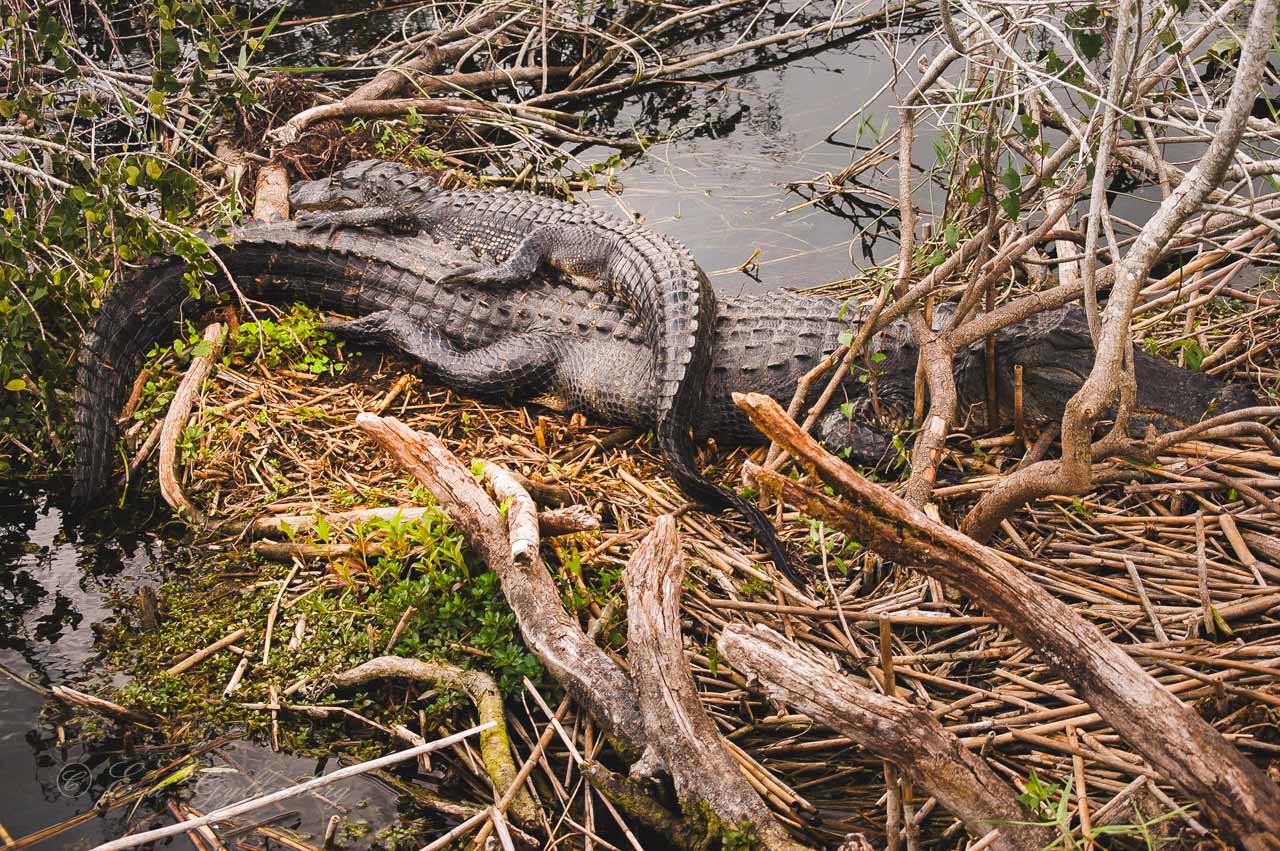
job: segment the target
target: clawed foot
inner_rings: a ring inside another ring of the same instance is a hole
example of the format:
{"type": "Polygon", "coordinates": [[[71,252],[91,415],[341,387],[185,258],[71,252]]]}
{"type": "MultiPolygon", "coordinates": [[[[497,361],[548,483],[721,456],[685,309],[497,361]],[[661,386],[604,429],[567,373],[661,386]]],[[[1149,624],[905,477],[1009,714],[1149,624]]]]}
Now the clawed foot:
{"type": "Polygon", "coordinates": [[[308,213],[304,212],[297,215],[294,220],[297,227],[310,232],[324,232],[326,237],[331,239],[342,225],[341,221],[330,215],[322,212],[318,213],[308,213]]]}
{"type": "Polygon", "coordinates": [[[497,288],[514,286],[521,282],[522,278],[501,266],[482,266],[477,264],[461,266],[453,272],[442,277],[438,283],[442,285],[468,285],[497,288]]]}

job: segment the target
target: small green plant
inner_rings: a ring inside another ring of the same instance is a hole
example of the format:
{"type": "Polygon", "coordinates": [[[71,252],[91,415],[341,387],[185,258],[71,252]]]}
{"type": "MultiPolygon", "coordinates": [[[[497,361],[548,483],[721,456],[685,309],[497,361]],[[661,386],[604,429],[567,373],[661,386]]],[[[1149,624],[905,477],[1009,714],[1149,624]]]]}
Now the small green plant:
{"type": "MultiPolygon", "coordinates": [[[[333,335],[320,327],[323,319],[319,313],[305,305],[294,305],[289,312],[276,319],[262,319],[240,325],[235,331],[232,348],[236,356],[253,360],[269,368],[285,367],[294,371],[318,375],[339,373],[345,368],[345,363],[332,359],[330,346],[334,341],[333,335]]],[[[339,342],[335,345],[340,348],[344,343],[339,342]]]]}

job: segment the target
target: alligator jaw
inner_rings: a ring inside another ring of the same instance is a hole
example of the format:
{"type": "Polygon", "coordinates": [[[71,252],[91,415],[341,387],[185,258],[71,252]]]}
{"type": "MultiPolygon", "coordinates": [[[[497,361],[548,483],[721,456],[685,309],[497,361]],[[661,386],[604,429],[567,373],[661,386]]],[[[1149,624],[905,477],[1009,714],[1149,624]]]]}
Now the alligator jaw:
{"type": "Polygon", "coordinates": [[[333,177],[295,183],[290,187],[289,200],[291,208],[295,210],[320,210],[349,209],[360,205],[363,201],[353,193],[344,189],[333,177]]]}

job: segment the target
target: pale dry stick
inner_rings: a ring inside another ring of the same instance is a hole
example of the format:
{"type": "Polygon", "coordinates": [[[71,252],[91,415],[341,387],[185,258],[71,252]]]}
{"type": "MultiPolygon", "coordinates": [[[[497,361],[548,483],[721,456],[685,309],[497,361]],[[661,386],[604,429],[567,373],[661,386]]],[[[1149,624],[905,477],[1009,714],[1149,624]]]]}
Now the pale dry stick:
{"type": "Polygon", "coordinates": [[[388,654],[394,648],[410,619],[417,611],[414,606],[408,606],[398,620],[384,647],[384,654],[388,654]]]}
{"type": "Polygon", "coordinates": [[[512,758],[502,695],[492,677],[483,671],[463,669],[445,662],[394,656],[382,656],[330,677],[332,684],[343,688],[363,684],[376,679],[394,678],[429,682],[464,691],[471,699],[481,720],[492,728],[479,736],[481,757],[498,795],[503,796],[509,791],[516,790],[509,803],[518,823],[527,828],[537,823],[537,807],[531,795],[516,780],[517,772],[512,758]]]}
{"type": "Polygon", "coordinates": [[[1204,155],[1138,234],[1138,238],[1117,264],[1113,287],[1106,308],[1093,369],[1079,391],[1069,400],[1062,421],[1062,460],[1042,461],[1015,472],[981,497],[962,522],[963,530],[980,541],[989,538],[1001,521],[1033,499],[1053,494],[1080,494],[1090,488],[1093,453],[1092,429],[1118,395],[1125,354],[1131,346],[1129,332],[1135,300],[1152,267],[1182,225],[1220,182],[1239,141],[1253,105],[1270,48],[1277,9],[1277,0],[1259,0],[1254,7],[1239,67],[1221,123],[1204,155]]]}
{"type": "MultiPolygon", "coordinates": [[[[1206,551],[1206,537],[1203,511],[1197,511],[1195,515],[1195,526],[1196,560],[1199,598],[1202,612],[1200,619],[1206,634],[1211,637],[1215,636],[1217,631],[1208,583],[1206,551]]],[[[1194,636],[1195,628],[1195,622],[1189,624],[1189,633],[1194,636]]]]}
{"type": "Polygon", "coordinates": [[[1249,548],[1241,535],[1233,517],[1229,513],[1224,512],[1218,516],[1218,523],[1238,559],[1252,572],[1258,585],[1266,587],[1268,584],[1259,569],[1259,561],[1249,548]]]}
{"type": "Polygon", "coordinates": [[[1168,637],[1164,630],[1161,622],[1152,605],[1143,582],[1132,560],[1126,556],[1123,560],[1127,571],[1134,585],[1143,609],[1152,625],[1153,631],[1158,641],[1163,643],[1168,641],[1168,637]]]}
{"type": "Polygon", "coordinates": [[[247,654],[241,656],[240,660],[237,665],[223,692],[224,697],[228,697],[237,691],[250,663],[249,655],[247,654]]]}
{"type": "Polygon", "coordinates": [[[98,714],[144,725],[154,724],[159,718],[154,715],[133,710],[112,702],[63,685],[53,685],[49,691],[51,696],[68,703],[80,706],[98,714]]]}
{"type": "Polygon", "coordinates": [[[493,724],[485,723],[421,746],[409,749],[339,769],[333,772],[267,795],[251,798],[215,810],[197,819],[128,836],[95,846],[91,851],[122,851],[186,832],[195,827],[222,822],[342,780],[402,762],[452,745],[490,728],[493,724]]]}
{"type": "Polygon", "coordinates": [[[187,670],[223,649],[233,644],[248,633],[246,628],[239,628],[221,639],[193,653],[166,670],[165,674],[171,676],[179,674],[187,670]]]}
{"type": "Polygon", "coordinates": [[[165,416],[159,441],[158,475],[161,494],[165,500],[178,515],[200,528],[209,525],[208,517],[186,497],[178,481],[176,469],[177,453],[177,441],[186,428],[196,398],[213,368],[225,339],[224,326],[220,323],[211,323],[202,332],[202,344],[207,346],[208,352],[194,357],[175,392],[165,416]]]}
{"type": "MultiPolygon", "coordinates": [[[[1109,77],[1107,95],[1102,105],[1103,117],[1098,146],[1094,156],[1094,171],[1087,219],[1082,274],[1085,312],[1091,336],[1096,347],[1101,335],[1096,277],[1099,229],[1103,219],[1110,214],[1107,208],[1108,166],[1120,129],[1116,114],[1122,107],[1122,86],[1129,73],[1129,43],[1132,36],[1131,13],[1128,2],[1117,3],[1116,40],[1107,69],[1109,77]]],[[[1112,245],[1113,258],[1119,256],[1112,245]]]]}
{"type": "Polygon", "coordinates": [[[492,823],[490,813],[490,808],[486,808],[458,825],[419,850],[422,851],[438,851],[449,846],[454,841],[465,835],[482,822],[491,827],[492,823]]]}
{"type": "Polygon", "coordinates": [[[276,596],[268,613],[266,624],[262,656],[264,665],[269,662],[274,626],[283,597],[288,587],[302,566],[302,562],[295,557],[291,568],[285,579],[281,583],[276,596]]]}
{"type": "Polygon", "coordinates": [[[1068,747],[1073,751],[1071,758],[1077,805],[1077,813],[1080,832],[1086,839],[1087,846],[1092,845],[1092,841],[1088,839],[1091,832],[1091,821],[1089,807],[1087,782],[1083,757],[1078,751],[1078,738],[1075,727],[1071,725],[1066,728],[1066,735],[1068,747]]]}

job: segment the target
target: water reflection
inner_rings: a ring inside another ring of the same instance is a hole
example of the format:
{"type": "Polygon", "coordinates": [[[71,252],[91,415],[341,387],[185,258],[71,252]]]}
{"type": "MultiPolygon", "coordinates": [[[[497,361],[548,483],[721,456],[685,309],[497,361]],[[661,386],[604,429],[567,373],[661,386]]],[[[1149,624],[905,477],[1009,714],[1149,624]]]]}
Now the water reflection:
{"type": "MultiPolygon", "coordinates": [[[[93,625],[111,619],[114,594],[131,594],[142,581],[158,582],[164,573],[164,560],[179,551],[165,544],[136,512],[113,512],[109,528],[73,529],[65,524],[55,499],[43,490],[24,483],[0,484],[0,660],[7,672],[0,679],[0,762],[7,770],[0,778],[0,825],[16,839],[91,809],[102,793],[141,774],[147,761],[145,744],[112,740],[85,743],[60,728],[61,708],[36,691],[15,682],[15,677],[37,684],[84,684],[98,675],[93,625]]],[[[48,841],[47,848],[87,847],[124,829],[113,819],[95,819],[74,831],[48,841]]]]}

